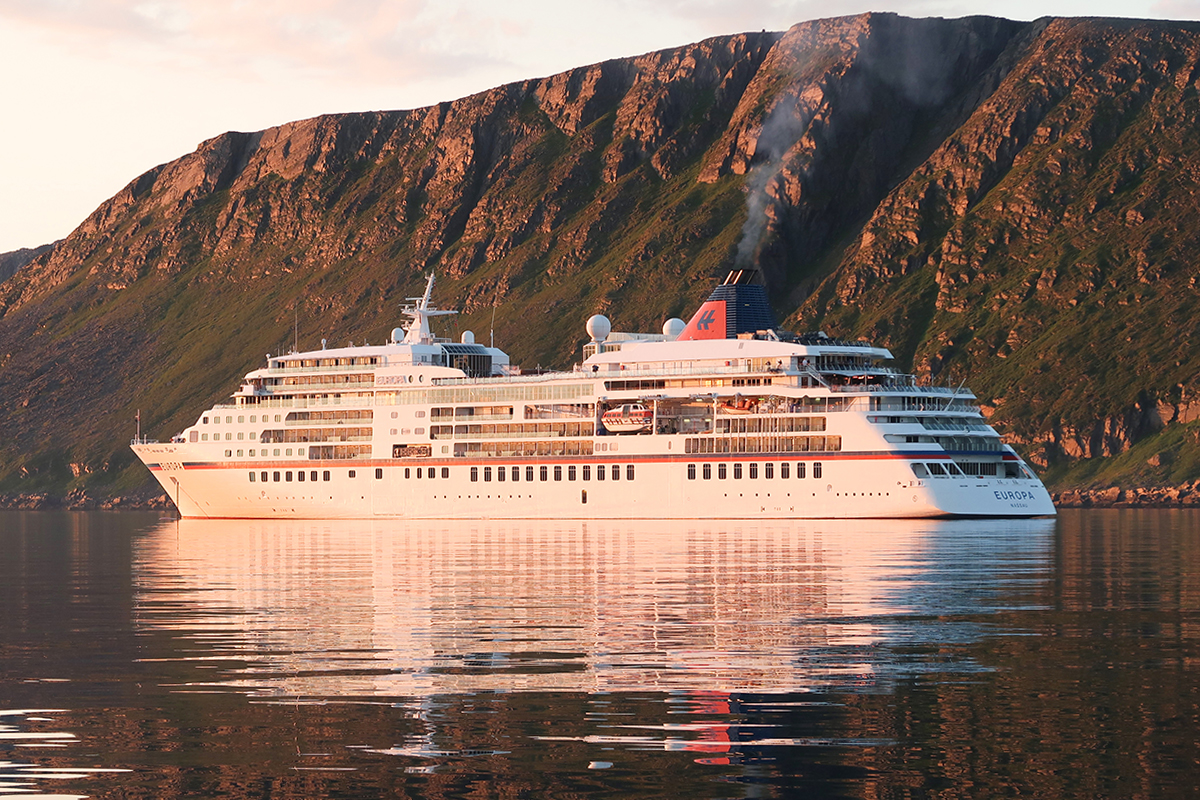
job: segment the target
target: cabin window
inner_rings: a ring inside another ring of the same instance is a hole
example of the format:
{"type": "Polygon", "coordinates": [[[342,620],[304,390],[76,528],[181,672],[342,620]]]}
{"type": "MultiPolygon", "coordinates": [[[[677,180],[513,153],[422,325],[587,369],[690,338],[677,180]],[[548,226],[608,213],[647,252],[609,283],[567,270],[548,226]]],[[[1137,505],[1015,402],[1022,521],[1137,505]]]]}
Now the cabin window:
{"type": "Polygon", "coordinates": [[[278,448],[274,448],[273,453],[274,456],[279,456],[280,454],[280,449],[278,448]]]}
{"type": "Polygon", "coordinates": [[[812,471],[814,479],[818,479],[822,478],[823,470],[822,466],[822,462],[814,462],[812,471]]]}
{"type": "Polygon", "coordinates": [[[201,436],[202,441],[208,441],[210,436],[206,433],[201,436]]]}
{"type": "Polygon", "coordinates": [[[718,475],[718,479],[723,480],[727,478],[727,465],[724,463],[719,463],[717,471],[718,475]]]}
{"type": "Polygon", "coordinates": [[[576,466],[572,465],[568,467],[568,477],[567,475],[569,481],[575,481],[577,477],[577,470],[576,466]]]}
{"type": "Polygon", "coordinates": [[[253,423],[257,422],[257,416],[255,415],[251,415],[250,418],[250,422],[253,423]]]}
{"type": "MultiPolygon", "coordinates": [[[[942,465],[937,463],[928,463],[928,470],[931,475],[939,477],[944,477],[946,473],[942,465]]],[[[814,475],[815,473],[815,464],[814,466],[814,475]]]]}
{"type": "Polygon", "coordinates": [[[252,470],[249,474],[249,481],[254,483],[256,479],[256,475],[252,470]]]}
{"type": "Polygon", "coordinates": [[[227,424],[232,424],[233,422],[233,417],[231,416],[227,416],[226,415],[225,420],[227,424]]]}
{"type": "Polygon", "coordinates": [[[273,474],[273,481],[275,482],[279,482],[281,478],[281,473],[278,471],[274,471],[273,474]]]}
{"type": "Polygon", "coordinates": [[[796,479],[802,479],[806,477],[806,464],[802,462],[797,462],[796,467],[796,479]]]}
{"type": "Polygon", "coordinates": [[[326,481],[330,481],[331,479],[331,472],[327,470],[323,472],[323,480],[326,481]]]}
{"type": "Polygon", "coordinates": [[[711,479],[711,463],[704,463],[702,466],[702,476],[705,481],[711,479]]]}
{"type": "Polygon", "coordinates": [[[441,476],[444,480],[449,478],[449,468],[444,466],[441,470],[441,476]]]}
{"type": "Polygon", "coordinates": [[[511,481],[516,482],[520,481],[520,468],[514,465],[511,469],[511,481]]]}
{"type": "MultiPolygon", "coordinates": [[[[432,479],[436,478],[436,469],[431,467],[427,469],[427,478],[432,479]]],[[[501,470],[502,472],[502,467],[501,470]]]]}
{"type": "Polygon", "coordinates": [[[410,479],[411,475],[410,468],[405,467],[403,475],[405,480],[410,479]]]}
{"type": "Polygon", "coordinates": [[[604,481],[606,478],[607,471],[604,465],[598,465],[596,469],[596,479],[599,481],[604,481]]]}
{"type": "Polygon", "coordinates": [[[250,440],[256,440],[256,436],[257,436],[256,432],[250,432],[249,437],[250,440]]]}
{"type": "Polygon", "coordinates": [[[202,423],[204,424],[208,424],[209,422],[209,418],[207,417],[203,417],[202,419],[202,423]]]}
{"type": "Polygon", "coordinates": [[[540,480],[544,482],[548,480],[548,466],[540,466],[540,480]]]}
{"type": "Polygon", "coordinates": [[[286,471],[285,474],[285,482],[291,482],[293,478],[293,474],[292,471],[286,471]]]}
{"type": "Polygon", "coordinates": [[[291,448],[287,448],[285,452],[285,456],[289,456],[293,455],[293,449],[291,448]]]}
{"type": "Polygon", "coordinates": [[[477,482],[479,478],[479,467],[471,467],[470,474],[470,480],[473,482],[477,482]]]}
{"type": "Polygon", "coordinates": [[[484,467],[484,478],[483,478],[485,482],[490,482],[492,479],[492,467],[484,467]]]}
{"type": "Polygon", "coordinates": [[[555,465],[554,470],[554,481],[561,481],[563,473],[561,465],[555,465]]]}
{"type": "Polygon", "coordinates": [[[315,483],[318,479],[318,474],[316,470],[310,472],[310,480],[315,483]]]}
{"type": "Polygon", "coordinates": [[[626,466],[626,479],[630,481],[634,480],[635,472],[635,466],[631,464],[626,466]]]}
{"type": "Polygon", "coordinates": [[[239,449],[237,452],[237,455],[238,457],[242,457],[244,451],[239,449]]]}
{"type": "Polygon", "coordinates": [[[262,482],[267,482],[268,478],[268,474],[265,470],[260,473],[260,478],[262,482]]]}
{"type": "Polygon", "coordinates": [[[375,479],[383,479],[383,468],[375,468],[375,479]]]}
{"type": "Polygon", "coordinates": [[[193,443],[197,442],[199,437],[197,431],[194,430],[189,432],[189,441],[193,443]]]}
{"type": "Polygon", "coordinates": [[[790,476],[789,464],[786,461],[780,464],[779,475],[781,479],[788,479],[790,476]]]}
{"type": "Polygon", "coordinates": [[[305,481],[305,472],[303,471],[298,471],[297,474],[297,479],[300,483],[305,481]]]}
{"type": "Polygon", "coordinates": [[[245,422],[245,417],[239,414],[238,419],[238,423],[240,424],[245,422]]]}
{"type": "Polygon", "coordinates": [[[763,466],[765,480],[766,479],[772,479],[774,476],[774,466],[772,463],[768,463],[763,466]]]}
{"type": "Polygon", "coordinates": [[[733,464],[733,479],[740,479],[743,477],[743,473],[742,464],[739,462],[733,464]]]}
{"type": "Polygon", "coordinates": [[[225,455],[227,458],[232,457],[232,450],[225,450],[225,455]]]}
{"type": "Polygon", "coordinates": [[[528,482],[532,482],[534,479],[534,466],[527,466],[525,469],[525,480],[528,482]]]}
{"type": "Polygon", "coordinates": [[[422,478],[423,472],[423,468],[416,468],[416,478],[418,479],[422,478]]]}
{"type": "Polygon", "coordinates": [[[687,465],[687,476],[689,480],[696,480],[696,465],[693,463],[687,465]]]}
{"type": "Polygon", "coordinates": [[[614,482],[620,480],[620,467],[614,464],[611,468],[611,478],[614,482]]]}
{"type": "Polygon", "coordinates": [[[591,465],[583,465],[582,468],[582,481],[590,481],[591,477],[591,465]]]}
{"type": "Polygon", "coordinates": [[[356,476],[356,470],[349,470],[348,473],[348,477],[351,478],[355,478],[356,476]]]}
{"type": "Polygon", "coordinates": [[[749,479],[758,479],[758,463],[749,463],[749,479]]]}
{"type": "Polygon", "coordinates": [[[506,481],[507,471],[505,467],[497,467],[497,481],[502,482],[506,481]]]}

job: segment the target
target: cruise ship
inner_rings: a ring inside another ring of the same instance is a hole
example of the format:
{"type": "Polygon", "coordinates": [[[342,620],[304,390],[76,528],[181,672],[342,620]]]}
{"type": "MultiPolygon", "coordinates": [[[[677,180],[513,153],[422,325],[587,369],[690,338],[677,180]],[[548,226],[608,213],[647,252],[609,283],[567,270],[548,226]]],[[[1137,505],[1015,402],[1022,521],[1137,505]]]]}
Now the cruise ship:
{"type": "Polygon", "coordinates": [[[1051,497],[1030,468],[984,419],[970,390],[926,385],[891,366],[891,352],[866,342],[779,331],[756,273],[735,269],[686,323],[673,318],[656,334],[616,333],[603,315],[589,318],[583,361],[567,371],[523,375],[502,350],[477,343],[469,330],[457,342],[434,336],[430,319],[453,312],[434,307],[432,274],[422,295],[403,309],[409,324],[393,330],[387,343],[268,355],[266,367],[247,373],[239,389],[167,443],[138,438],[131,445],[185,518],[616,518],[711,519],[1021,517],[1054,515],[1051,497]]]}

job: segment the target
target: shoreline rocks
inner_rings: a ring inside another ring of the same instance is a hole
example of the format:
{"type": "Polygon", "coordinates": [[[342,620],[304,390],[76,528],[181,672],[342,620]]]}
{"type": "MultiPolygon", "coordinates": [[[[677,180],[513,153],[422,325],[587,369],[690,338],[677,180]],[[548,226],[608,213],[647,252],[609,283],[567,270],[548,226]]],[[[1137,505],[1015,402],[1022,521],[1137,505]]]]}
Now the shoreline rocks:
{"type": "Polygon", "coordinates": [[[134,492],[122,495],[102,496],[94,496],[83,489],[74,489],[64,497],[46,492],[31,492],[11,494],[0,494],[0,509],[17,510],[103,510],[107,511],[142,510],[157,510],[174,509],[173,504],[164,493],[134,492]]]}
{"type": "Polygon", "coordinates": [[[1116,486],[1099,489],[1069,489],[1052,493],[1052,498],[1057,508],[1200,508],[1200,480],[1172,487],[1143,487],[1122,489],[1116,486]]]}

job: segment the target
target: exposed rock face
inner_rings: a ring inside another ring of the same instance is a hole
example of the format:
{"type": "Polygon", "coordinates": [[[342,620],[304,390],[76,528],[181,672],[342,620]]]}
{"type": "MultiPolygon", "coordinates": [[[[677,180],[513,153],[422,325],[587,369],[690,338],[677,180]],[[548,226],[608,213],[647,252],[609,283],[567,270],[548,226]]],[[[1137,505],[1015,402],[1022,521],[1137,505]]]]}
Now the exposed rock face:
{"type": "Polygon", "coordinates": [[[396,308],[431,268],[439,273],[439,302],[465,310],[463,326],[496,325],[496,338],[519,362],[566,365],[578,351],[577,329],[592,312],[608,313],[619,327],[656,329],[664,317],[685,314],[709,291],[711,277],[741,259],[762,265],[779,309],[797,325],[877,338],[925,374],[956,382],[965,374],[1000,424],[1044,462],[1125,452],[1138,438],[1197,417],[1196,359],[1187,343],[1197,324],[1194,214],[1197,183],[1197,33],[1192,25],[1116,20],[909,20],[885,13],[800,23],[785,33],[742,34],[587,67],[412,111],[330,115],[253,133],[227,133],[136,179],[71,234],[0,285],[0,386],[13,412],[0,417],[1,479],[31,484],[99,480],[131,464],[125,445],[140,407],[145,428],[161,435],[180,429],[270,351],[315,341],[380,340],[396,322],[396,308]]]}
{"type": "Polygon", "coordinates": [[[34,248],[24,248],[6,253],[0,253],[0,283],[13,275],[17,270],[31,262],[35,258],[51,249],[53,245],[49,244],[34,248]]]}

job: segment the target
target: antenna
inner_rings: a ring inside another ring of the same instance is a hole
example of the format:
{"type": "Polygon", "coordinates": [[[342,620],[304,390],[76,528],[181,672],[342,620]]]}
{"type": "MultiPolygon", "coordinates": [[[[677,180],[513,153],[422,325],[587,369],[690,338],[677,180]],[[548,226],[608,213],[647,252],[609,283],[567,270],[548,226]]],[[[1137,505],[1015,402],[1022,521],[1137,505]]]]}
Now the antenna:
{"type": "Polygon", "coordinates": [[[298,307],[294,307],[294,345],[293,352],[298,354],[298,307]]]}

